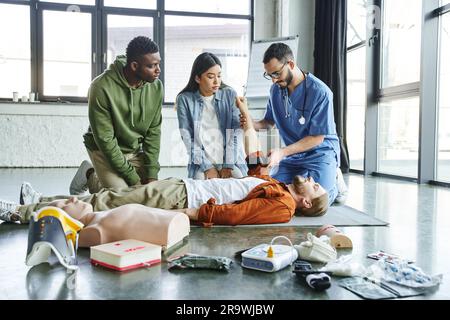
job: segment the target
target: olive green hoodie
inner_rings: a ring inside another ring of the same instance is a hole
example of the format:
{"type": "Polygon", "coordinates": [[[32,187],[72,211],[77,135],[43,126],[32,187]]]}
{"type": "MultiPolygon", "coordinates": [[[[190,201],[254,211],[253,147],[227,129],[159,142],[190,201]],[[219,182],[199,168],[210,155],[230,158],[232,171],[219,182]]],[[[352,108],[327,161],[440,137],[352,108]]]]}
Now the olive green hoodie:
{"type": "Polygon", "coordinates": [[[162,120],[161,112],[163,96],[163,86],[159,78],[152,83],[146,83],[135,89],[130,87],[123,73],[123,69],[126,64],[126,56],[118,56],[116,60],[105,72],[94,79],[90,87],[88,102],[90,127],[84,136],[84,143],[87,149],[92,151],[99,150],[103,153],[111,166],[130,186],[139,182],[140,178],[135,169],[125,157],[124,154],[137,153],[142,149],[144,153],[144,169],[147,178],[157,178],[160,167],[158,162],[160,147],[161,124],[162,120]]]}

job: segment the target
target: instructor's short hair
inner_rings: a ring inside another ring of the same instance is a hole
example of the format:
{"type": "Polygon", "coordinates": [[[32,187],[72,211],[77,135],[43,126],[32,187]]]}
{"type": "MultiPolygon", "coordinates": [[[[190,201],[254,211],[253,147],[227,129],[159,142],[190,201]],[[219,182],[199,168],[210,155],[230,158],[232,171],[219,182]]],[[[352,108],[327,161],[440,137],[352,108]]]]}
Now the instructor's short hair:
{"type": "Polygon", "coordinates": [[[159,48],[157,44],[149,38],[144,36],[138,36],[131,40],[128,45],[126,51],[127,60],[127,64],[138,60],[142,56],[147,54],[151,54],[159,52],[159,48]]]}
{"type": "Polygon", "coordinates": [[[287,61],[291,60],[295,61],[293,53],[289,46],[283,43],[274,43],[267,49],[264,55],[263,63],[266,64],[270,62],[273,58],[275,58],[282,63],[286,63],[287,61]]]}
{"type": "Polygon", "coordinates": [[[325,194],[312,200],[312,207],[310,208],[302,208],[297,210],[296,213],[301,216],[310,217],[319,217],[324,215],[327,211],[329,207],[329,204],[328,193],[325,193],[325,194]]]}

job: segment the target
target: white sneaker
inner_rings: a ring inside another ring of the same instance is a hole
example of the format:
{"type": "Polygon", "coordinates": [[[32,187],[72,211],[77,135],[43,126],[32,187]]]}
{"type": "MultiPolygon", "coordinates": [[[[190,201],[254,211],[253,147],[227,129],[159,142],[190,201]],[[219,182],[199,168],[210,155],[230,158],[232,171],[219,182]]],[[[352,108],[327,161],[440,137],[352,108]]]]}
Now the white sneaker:
{"type": "Polygon", "coordinates": [[[31,184],[27,182],[23,182],[21,187],[20,194],[20,204],[22,205],[26,205],[38,203],[40,202],[40,198],[42,197],[42,193],[37,192],[31,185],[31,184]]]}
{"type": "Polygon", "coordinates": [[[69,190],[71,196],[72,195],[81,195],[85,193],[88,189],[87,181],[87,177],[86,174],[89,169],[93,169],[92,165],[89,161],[85,160],[81,164],[74,177],[71,182],[69,190]]]}
{"type": "Polygon", "coordinates": [[[337,168],[336,180],[338,192],[338,194],[335,200],[335,203],[342,204],[346,202],[348,194],[348,188],[343,177],[343,176],[342,172],[340,168],[337,168]]]}
{"type": "Polygon", "coordinates": [[[2,200],[0,200],[0,221],[9,222],[15,222],[19,221],[19,216],[17,212],[16,212],[18,205],[18,204],[13,202],[2,200]]]}

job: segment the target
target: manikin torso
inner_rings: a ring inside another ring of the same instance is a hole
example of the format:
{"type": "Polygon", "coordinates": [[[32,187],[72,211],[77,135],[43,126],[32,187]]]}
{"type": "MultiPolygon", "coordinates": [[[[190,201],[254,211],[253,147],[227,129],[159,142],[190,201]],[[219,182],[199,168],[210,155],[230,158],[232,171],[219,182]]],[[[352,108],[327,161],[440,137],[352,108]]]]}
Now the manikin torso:
{"type": "Polygon", "coordinates": [[[176,212],[159,209],[151,208],[138,204],[128,204],[106,211],[88,213],[78,219],[86,226],[79,232],[79,247],[88,247],[128,239],[134,239],[154,243],[154,239],[162,239],[167,238],[168,226],[173,216],[176,212]]]}

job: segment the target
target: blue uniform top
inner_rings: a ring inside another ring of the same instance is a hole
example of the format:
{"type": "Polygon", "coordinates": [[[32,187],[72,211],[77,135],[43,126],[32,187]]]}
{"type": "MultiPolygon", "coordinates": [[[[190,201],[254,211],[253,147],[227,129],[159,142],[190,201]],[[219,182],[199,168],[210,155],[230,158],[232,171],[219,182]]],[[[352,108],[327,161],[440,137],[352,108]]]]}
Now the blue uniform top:
{"type": "Polygon", "coordinates": [[[317,153],[326,154],[336,159],[337,166],[340,167],[340,148],[334,119],[333,100],[333,93],[320,79],[316,78],[313,74],[309,73],[306,80],[299,85],[289,97],[287,88],[282,90],[278,85],[274,84],[271,88],[269,101],[264,119],[275,124],[285,145],[288,146],[297,142],[308,136],[313,136],[324,135],[325,138],[323,143],[306,152],[292,155],[284,159],[283,163],[291,166],[295,166],[301,162],[303,166],[309,160],[313,161],[316,157],[317,153]],[[299,124],[302,117],[306,118],[304,124],[299,124]],[[306,104],[305,101],[305,85],[306,87],[306,104]]]}

